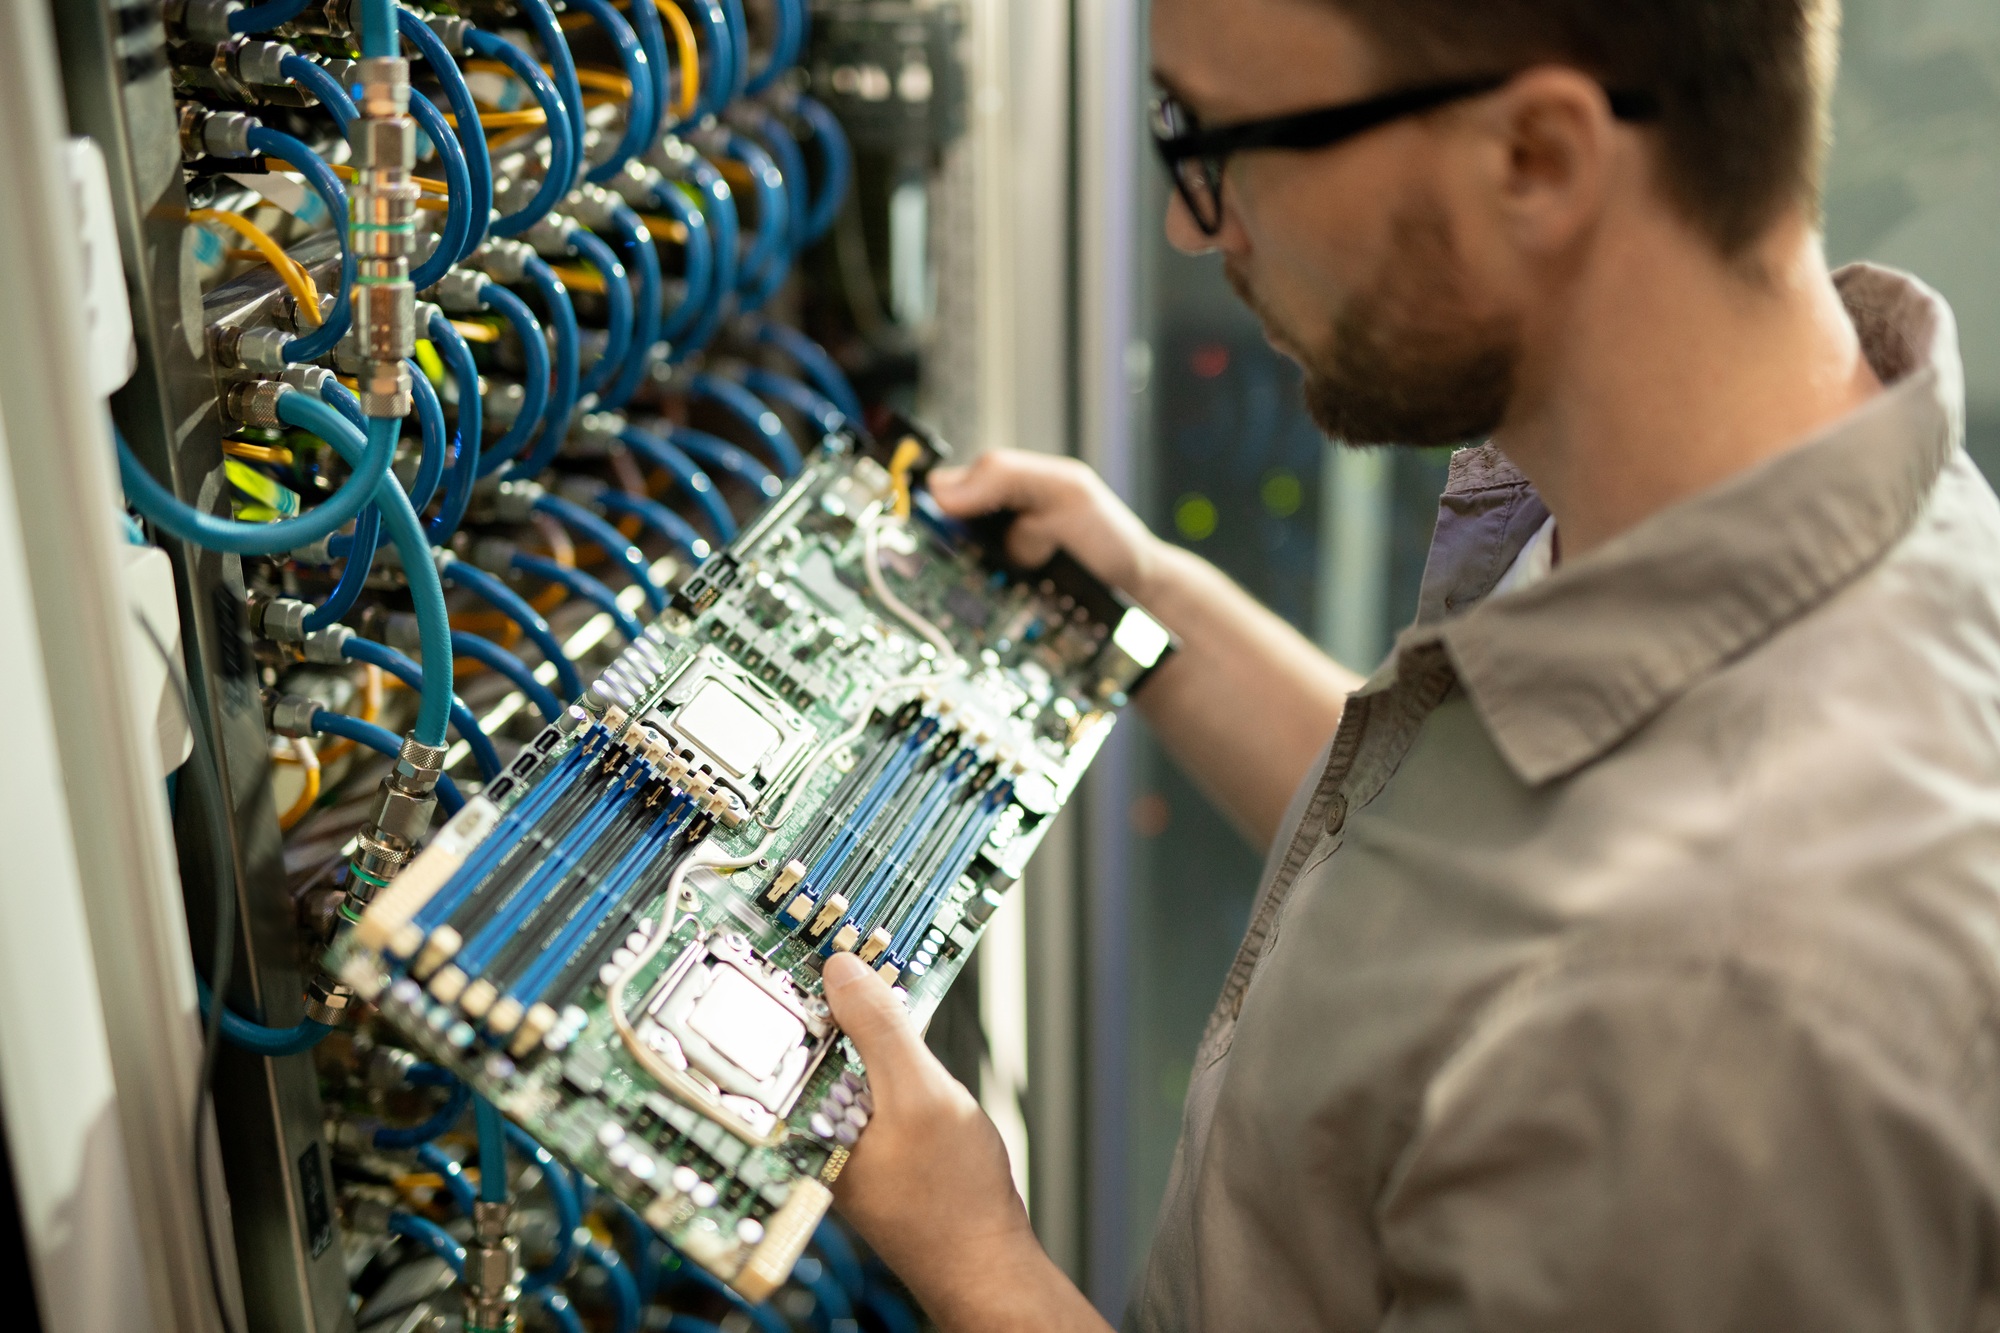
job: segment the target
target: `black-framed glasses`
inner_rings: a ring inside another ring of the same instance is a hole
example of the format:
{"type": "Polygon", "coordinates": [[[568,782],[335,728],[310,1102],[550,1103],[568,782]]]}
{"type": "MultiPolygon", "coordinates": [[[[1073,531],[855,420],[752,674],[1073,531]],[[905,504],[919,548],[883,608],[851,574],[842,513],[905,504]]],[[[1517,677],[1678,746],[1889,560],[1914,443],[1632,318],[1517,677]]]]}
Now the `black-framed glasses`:
{"type": "MultiPolygon", "coordinates": [[[[1231,154],[1256,149],[1312,150],[1334,146],[1389,123],[1499,90],[1516,76],[1509,74],[1470,78],[1398,90],[1363,100],[1274,117],[1207,128],[1172,94],[1161,95],[1152,105],[1152,133],[1157,150],[1180,196],[1203,233],[1212,237],[1220,232],[1223,218],[1222,187],[1224,167],[1231,154]]],[[[1635,122],[1653,119],[1659,114],[1658,98],[1649,93],[1606,89],[1615,117],[1635,122]]]]}

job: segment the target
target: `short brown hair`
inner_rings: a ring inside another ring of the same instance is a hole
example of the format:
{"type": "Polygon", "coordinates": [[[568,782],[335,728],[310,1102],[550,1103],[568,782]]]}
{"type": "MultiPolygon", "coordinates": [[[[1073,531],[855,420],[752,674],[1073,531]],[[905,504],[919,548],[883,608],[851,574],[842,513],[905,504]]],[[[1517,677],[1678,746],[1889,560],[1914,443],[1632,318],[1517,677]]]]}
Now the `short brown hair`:
{"type": "Polygon", "coordinates": [[[1739,256],[1790,208],[1804,208],[1817,223],[1824,156],[1829,139],[1828,104],[1838,62],[1839,0],[1330,0],[1373,38],[1394,77],[1409,78],[1515,70],[1546,62],[1575,65],[1615,88],[1650,92],[1659,99],[1664,185],[1677,207],[1731,258],[1739,256]]]}

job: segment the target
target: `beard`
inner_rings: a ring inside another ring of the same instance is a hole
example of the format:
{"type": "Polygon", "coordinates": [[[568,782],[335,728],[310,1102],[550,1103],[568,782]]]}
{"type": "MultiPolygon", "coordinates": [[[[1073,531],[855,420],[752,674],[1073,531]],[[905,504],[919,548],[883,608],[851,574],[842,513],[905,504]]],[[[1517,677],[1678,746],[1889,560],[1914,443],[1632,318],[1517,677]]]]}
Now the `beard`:
{"type": "MultiPolygon", "coordinates": [[[[1335,318],[1328,336],[1299,343],[1305,406],[1314,423],[1329,437],[1354,447],[1389,445],[1432,447],[1482,440],[1499,428],[1512,398],[1521,354],[1517,321],[1475,313],[1447,214],[1433,199],[1407,209],[1394,222],[1394,247],[1372,285],[1352,298],[1335,318]]],[[[1243,275],[1231,267],[1226,274],[1240,298],[1272,326],[1243,275]]]]}

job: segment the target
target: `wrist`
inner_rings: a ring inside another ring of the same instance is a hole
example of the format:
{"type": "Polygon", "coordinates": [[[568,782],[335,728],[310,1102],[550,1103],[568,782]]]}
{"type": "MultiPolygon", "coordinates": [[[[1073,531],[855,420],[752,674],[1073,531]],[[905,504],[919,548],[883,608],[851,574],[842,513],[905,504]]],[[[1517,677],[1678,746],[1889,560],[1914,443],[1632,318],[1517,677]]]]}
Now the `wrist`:
{"type": "Polygon", "coordinates": [[[1104,1326],[1077,1289],[1048,1256],[1026,1225],[1002,1244],[983,1246],[966,1264],[915,1293],[941,1330],[947,1333],[1064,1333],[1070,1330],[1103,1330],[1104,1326]]]}

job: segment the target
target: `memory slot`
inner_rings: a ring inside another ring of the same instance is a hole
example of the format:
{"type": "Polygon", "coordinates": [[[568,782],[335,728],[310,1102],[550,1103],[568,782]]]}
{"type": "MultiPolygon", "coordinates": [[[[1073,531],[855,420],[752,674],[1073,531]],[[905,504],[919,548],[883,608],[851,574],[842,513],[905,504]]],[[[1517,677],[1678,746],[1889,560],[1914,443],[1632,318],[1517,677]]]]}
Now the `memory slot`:
{"type": "Polygon", "coordinates": [[[504,816],[460,868],[416,915],[414,921],[426,934],[449,919],[460,903],[471,896],[504,856],[515,847],[523,830],[541,818],[549,806],[562,796],[590,760],[591,741],[603,734],[594,731],[569,751],[504,816]]]}
{"type": "Polygon", "coordinates": [[[982,816],[984,793],[976,778],[946,820],[940,822],[935,832],[911,859],[907,871],[900,879],[888,905],[875,923],[899,935],[909,912],[920,900],[940,870],[953,855],[968,826],[982,816]]]}
{"type": "Polygon", "coordinates": [[[875,923],[875,917],[922,844],[937,834],[941,811],[949,800],[962,792],[964,779],[977,757],[972,749],[964,748],[952,759],[916,808],[905,819],[893,844],[851,898],[848,917],[865,936],[875,923]]]}
{"type": "Polygon", "coordinates": [[[523,1006],[532,1005],[575,957],[597,936],[606,920],[627,906],[631,890],[677,839],[690,821],[693,803],[682,798],[669,805],[616,865],[601,877],[593,893],[583,901],[552,936],[546,936],[532,963],[506,991],[523,1006]]]}
{"type": "Polygon", "coordinates": [[[866,824],[857,821],[852,841],[841,861],[823,873],[822,901],[831,901],[830,895],[837,894],[850,900],[858,888],[940,779],[945,767],[943,754],[935,751],[918,757],[904,772],[899,786],[871,813],[866,824]]]}
{"type": "Polygon", "coordinates": [[[824,848],[827,842],[844,823],[849,821],[873,783],[901,749],[891,735],[870,750],[866,758],[856,764],[821,805],[820,811],[804,835],[791,845],[787,858],[809,864],[824,848]]]}
{"type": "MultiPolygon", "coordinates": [[[[598,926],[578,944],[542,994],[542,1001],[558,1009],[576,1001],[583,991],[593,983],[614,952],[637,925],[656,894],[668,883],[677,865],[689,854],[689,847],[684,845],[673,855],[650,866],[644,866],[621,902],[603,917],[598,926]]],[[[670,930],[673,919],[670,903],[654,928],[670,930]]]]}
{"type": "Polygon", "coordinates": [[[442,921],[469,939],[492,914],[514,900],[525,882],[538,872],[548,851],[558,844],[599,803],[631,756],[620,747],[607,747],[587,761],[579,775],[557,794],[539,818],[519,831],[511,845],[501,849],[490,875],[442,921]]]}
{"type": "Polygon", "coordinates": [[[514,931],[483,970],[482,977],[499,990],[508,991],[523,972],[534,965],[544,941],[559,930],[594,894],[602,881],[647,834],[656,822],[659,802],[636,791],[625,798],[618,813],[588,846],[581,849],[576,866],[549,887],[538,902],[520,917],[514,931]]]}
{"type": "Polygon", "coordinates": [[[1012,782],[1002,782],[981,802],[978,816],[966,827],[950,854],[932,877],[923,894],[907,914],[891,940],[888,954],[899,963],[907,960],[913,947],[929,927],[944,897],[966,871],[998,821],[1012,793],[1012,782]]]}
{"type": "Polygon", "coordinates": [[[886,766],[852,816],[847,819],[835,837],[813,862],[804,879],[809,888],[819,885],[829,872],[840,865],[855,842],[901,783],[937,731],[938,725],[934,719],[926,719],[898,748],[891,762],[886,766]]]}
{"type": "Polygon", "coordinates": [[[634,797],[636,788],[621,783],[601,794],[592,808],[548,851],[516,890],[478,928],[452,961],[469,977],[478,978],[526,922],[587,858],[593,846],[634,797]]]}

